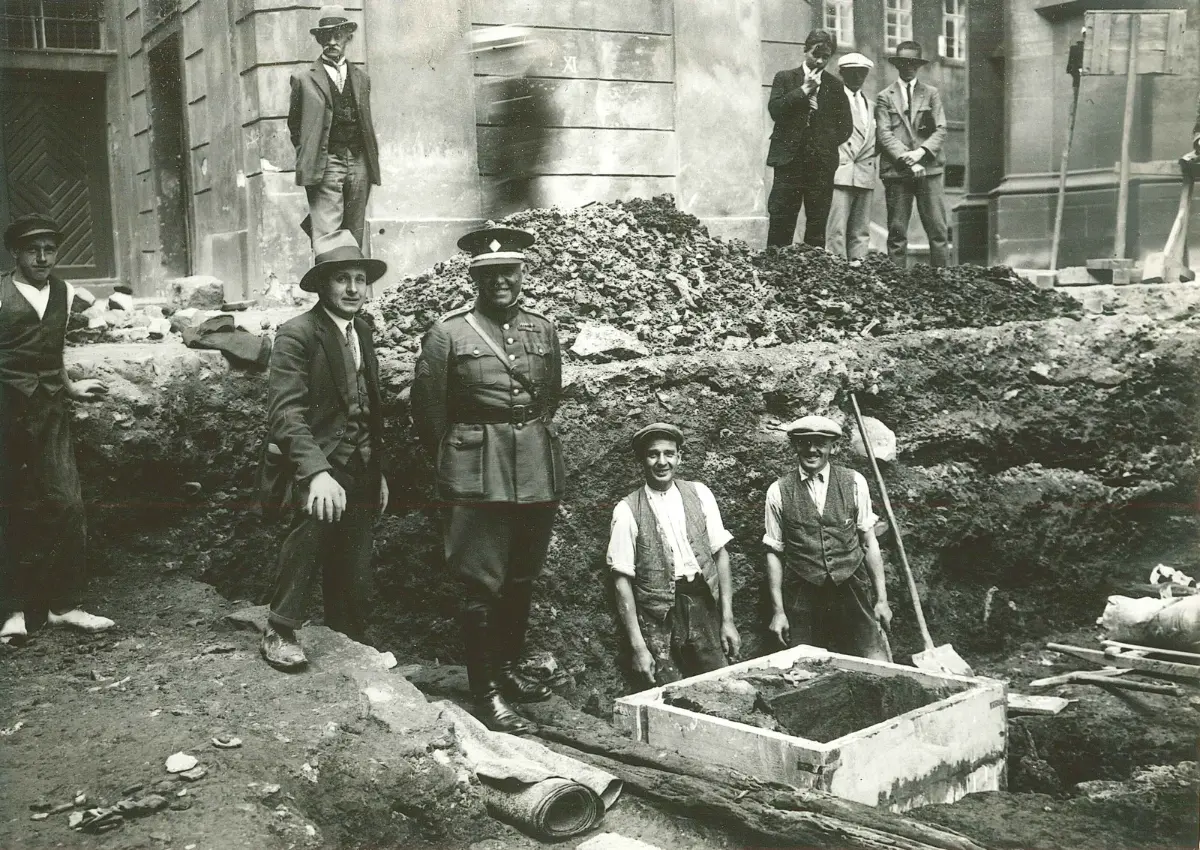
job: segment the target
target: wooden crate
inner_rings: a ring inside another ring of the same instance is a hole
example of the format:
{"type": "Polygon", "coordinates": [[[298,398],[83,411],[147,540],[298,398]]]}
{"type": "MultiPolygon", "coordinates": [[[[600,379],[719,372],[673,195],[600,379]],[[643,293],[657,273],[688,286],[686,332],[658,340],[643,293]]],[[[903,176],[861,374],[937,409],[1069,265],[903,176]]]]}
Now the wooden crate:
{"type": "Polygon", "coordinates": [[[833,653],[817,647],[799,646],[684,680],[670,687],[737,676],[747,670],[787,669],[798,660],[829,660],[835,668],[887,677],[906,676],[925,686],[957,686],[966,688],[947,698],[824,744],[664,704],[661,686],[619,699],[614,703],[614,723],[634,739],[711,764],[720,765],[754,777],[827,792],[849,799],[898,812],[923,805],[953,802],[972,792],[996,790],[1003,788],[1006,742],[1006,685],[998,680],[933,674],[908,667],[833,653]]]}
{"type": "Polygon", "coordinates": [[[1086,75],[1125,75],[1129,64],[1130,48],[1130,15],[1138,15],[1138,34],[1134,51],[1136,59],[1135,71],[1139,74],[1179,75],[1186,72],[1185,44],[1186,40],[1186,9],[1156,9],[1147,10],[1086,11],[1084,18],[1084,52],[1082,72],[1086,75]]]}

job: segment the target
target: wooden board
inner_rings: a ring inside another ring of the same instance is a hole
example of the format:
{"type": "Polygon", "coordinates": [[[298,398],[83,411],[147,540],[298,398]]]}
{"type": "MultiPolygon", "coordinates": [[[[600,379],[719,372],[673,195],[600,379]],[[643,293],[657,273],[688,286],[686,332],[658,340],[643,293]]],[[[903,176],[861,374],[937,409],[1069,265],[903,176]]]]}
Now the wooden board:
{"type": "Polygon", "coordinates": [[[1071,700],[1063,698],[1021,694],[1009,692],[1007,696],[1007,707],[1010,712],[1043,715],[1056,715],[1070,705],[1071,700]]]}
{"type": "Polygon", "coordinates": [[[1101,644],[1107,647],[1113,647],[1123,651],[1138,652],[1168,656],[1177,660],[1192,664],[1200,664],[1200,654],[1178,650],[1164,649],[1109,640],[1103,640],[1101,644]]]}
{"type": "Polygon", "coordinates": [[[1083,73],[1087,75],[1126,75],[1130,53],[1129,35],[1131,14],[1137,14],[1139,19],[1137,43],[1134,47],[1137,74],[1177,75],[1185,73],[1184,54],[1186,19],[1186,10],[1157,9],[1137,12],[1123,11],[1085,11],[1083,73]]]}
{"type": "Polygon", "coordinates": [[[1109,665],[1128,668],[1144,672],[1200,680],[1200,665],[1158,660],[1122,652],[1111,652],[1054,643],[1049,643],[1046,648],[1095,662],[1100,665],[1109,665]]]}
{"type": "Polygon", "coordinates": [[[909,667],[831,653],[816,647],[800,646],[619,699],[614,705],[614,724],[636,740],[767,780],[827,791],[845,798],[898,811],[922,805],[953,802],[968,793],[1001,788],[1005,749],[1006,686],[997,680],[934,674],[909,667]],[[886,677],[905,676],[925,686],[962,688],[945,699],[823,744],[663,704],[665,689],[736,676],[758,669],[784,669],[801,660],[828,660],[835,668],[886,677]]]}

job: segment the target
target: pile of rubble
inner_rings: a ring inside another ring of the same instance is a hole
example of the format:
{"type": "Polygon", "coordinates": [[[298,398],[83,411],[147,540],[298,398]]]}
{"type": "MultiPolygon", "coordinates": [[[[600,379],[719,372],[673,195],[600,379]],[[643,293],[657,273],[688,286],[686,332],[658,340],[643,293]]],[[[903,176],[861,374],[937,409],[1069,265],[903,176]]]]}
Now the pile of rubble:
{"type": "MultiPolygon", "coordinates": [[[[528,252],[525,298],[530,307],[555,316],[564,345],[584,360],[604,346],[625,352],[619,356],[771,346],[793,342],[842,339],[853,333],[879,334],[940,327],[982,327],[1014,320],[1034,320],[1078,314],[1078,304],[1066,296],[1038,289],[1005,267],[901,268],[880,254],[853,263],[803,245],[754,253],[745,243],[711,237],[698,219],[677,210],[670,195],[652,199],[591,204],[575,210],[535,209],[511,215],[503,223],[532,230],[539,239],[528,252]]],[[[401,281],[374,305],[381,346],[417,351],[420,334],[442,314],[474,298],[464,254],[401,281]]]]}

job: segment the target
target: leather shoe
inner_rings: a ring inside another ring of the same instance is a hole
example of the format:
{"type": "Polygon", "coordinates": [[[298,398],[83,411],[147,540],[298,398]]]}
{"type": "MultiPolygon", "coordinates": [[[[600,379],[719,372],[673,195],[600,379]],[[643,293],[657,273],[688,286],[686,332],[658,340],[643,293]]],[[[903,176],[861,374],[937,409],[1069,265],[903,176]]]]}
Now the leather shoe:
{"type": "Polygon", "coordinates": [[[260,648],[263,658],[273,667],[282,671],[288,672],[300,670],[307,665],[307,659],[297,637],[292,630],[279,630],[269,626],[264,632],[260,648]]]}
{"type": "Polygon", "coordinates": [[[479,698],[476,703],[478,719],[492,731],[517,735],[534,734],[537,730],[536,725],[516,712],[497,691],[492,691],[479,698]]]}
{"type": "Polygon", "coordinates": [[[507,698],[519,703],[539,702],[547,700],[552,696],[552,692],[548,686],[519,673],[515,662],[506,662],[499,665],[499,673],[498,678],[502,693],[507,698]]]}

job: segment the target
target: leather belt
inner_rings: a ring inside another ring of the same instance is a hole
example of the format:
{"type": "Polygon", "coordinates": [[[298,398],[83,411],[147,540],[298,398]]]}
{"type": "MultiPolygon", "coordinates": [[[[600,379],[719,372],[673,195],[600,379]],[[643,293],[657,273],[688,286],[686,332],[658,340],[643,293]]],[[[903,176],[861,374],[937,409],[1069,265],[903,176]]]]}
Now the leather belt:
{"type": "Polygon", "coordinates": [[[540,405],[515,405],[504,408],[480,408],[459,412],[454,416],[452,421],[459,424],[498,424],[503,423],[522,424],[541,419],[545,412],[540,405]]]}

